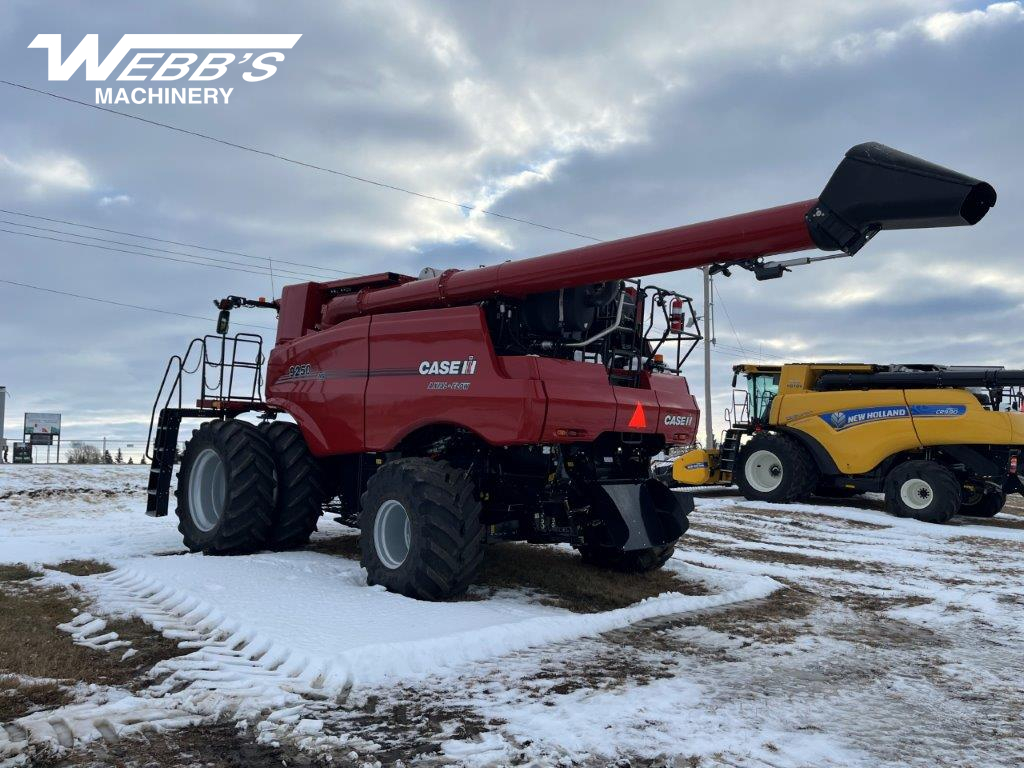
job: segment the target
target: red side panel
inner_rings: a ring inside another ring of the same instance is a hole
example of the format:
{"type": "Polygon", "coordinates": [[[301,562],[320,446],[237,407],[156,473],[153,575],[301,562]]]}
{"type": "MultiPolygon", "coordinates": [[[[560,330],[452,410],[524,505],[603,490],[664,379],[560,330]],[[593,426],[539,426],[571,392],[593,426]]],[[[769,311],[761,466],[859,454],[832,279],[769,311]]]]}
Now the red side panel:
{"type": "Polygon", "coordinates": [[[653,374],[648,378],[651,388],[657,398],[660,407],[658,429],[665,437],[668,444],[687,445],[693,443],[698,430],[700,413],[696,400],[690,392],[685,378],[669,374],[653,374]]]}
{"type": "Polygon", "coordinates": [[[546,358],[527,358],[534,359],[548,398],[548,414],[544,427],[543,442],[561,443],[568,442],[585,442],[593,440],[602,433],[614,430],[616,403],[605,368],[601,365],[546,358]],[[558,430],[574,430],[581,433],[570,438],[559,434],[558,430]]]}
{"type": "Polygon", "coordinates": [[[649,377],[645,374],[641,374],[641,388],[615,386],[611,387],[617,406],[615,413],[615,431],[631,433],[652,434],[661,432],[660,411],[659,401],[655,392],[643,387],[649,385],[649,377]]]}
{"type": "Polygon", "coordinates": [[[322,298],[322,287],[319,283],[308,282],[285,286],[282,291],[277,332],[277,344],[281,344],[301,337],[317,323],[320,317],[322,298]]]}
{"type": "Polygon", "coordinates": [[[482,309],[474,306],[373,316],[370,331],[369,377],[366,395],[366,451],[390,450],[408,434],[430,424],[451,424],[465,427],[492,444],[502,445],[538,443],[545,414],[544,388],[539,380],[508,378],[493,351],[482,309]]]}
{"type": "Polygon", "coordinates": [[[367,383],[368,337],[370,318],[357,318],[327,330],[276,346],[269,358],[267,380],[267,402],[284,410],[293,416],[301,427],[312,452],[319,456],[364,451],[364,397],[367,383]]]}
{"type": "Polygon", "coordinates": [[[268,365],[266,402],[291,414],[301,427],[313,454],[320,456],[394,449],[409,433],[431,425],[445,424],[465,427],[493,445],[588,442],[609,431],[663,435],[668,443],[690,443],[697,429],[697,406],[683,378],[665,374],[642,375],[640,388],[612,387],[602,365],[530,356],[496,357],[481,307],[470,306],[360,317],[274,347],[268,365]]]}

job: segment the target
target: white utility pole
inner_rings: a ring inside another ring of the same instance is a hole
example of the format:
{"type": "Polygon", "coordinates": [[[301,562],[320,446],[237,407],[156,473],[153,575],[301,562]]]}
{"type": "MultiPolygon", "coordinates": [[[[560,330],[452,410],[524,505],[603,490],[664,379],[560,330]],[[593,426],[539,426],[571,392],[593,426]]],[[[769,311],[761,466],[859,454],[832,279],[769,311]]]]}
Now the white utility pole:
{"type": "Polygon", "coordinates": [[[712,335],[711,312],[712,300],[711,296],[712,282],[709,266],[704,266],[702,270],[703,274],[703,314],[704,358],[704,383],[705,401],[704,405],[705,439],[705,448],[709,450],[714,447],[714,432],[712,424],[711,365],[711,347],[712,335]]]}

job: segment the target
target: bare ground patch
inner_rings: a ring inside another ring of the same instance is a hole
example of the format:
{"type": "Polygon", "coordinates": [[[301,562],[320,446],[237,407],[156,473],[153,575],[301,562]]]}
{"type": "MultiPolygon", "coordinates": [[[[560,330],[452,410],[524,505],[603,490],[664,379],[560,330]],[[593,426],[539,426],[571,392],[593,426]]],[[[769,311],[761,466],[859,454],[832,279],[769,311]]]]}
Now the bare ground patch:
{"type": "Polygon", "coordinates": [[[664,617],[644,621],[600,635],[604,643],[589,657],[553,655],[542,664],[540,670],[526,681],[536,698],[566,694],[580,690],[606,690],[631,685],[645,685],[657,680],[675,677],[680,656],[696,657],[710,663],[740,661],[745,648],[756,642],[785,645],[802,634],[814,631],[808,619],[818,601],[813,594],[797,586],[789,585],[764,599],[672,617],[664,617]],[[740,640],[739,644],[701,643],[680,630],[701,627],[726,636],[731,640],[740,640]]]}
{"type": "MultiPolygon", "coordinates": [[[[148,734],[139,738],[124,739],[113,743],[101,742],[91,744],[88,748],[59,756],[36,756],[32,764],[40,768],[152,768],[156,766],[202,766],[206,768],[280,768],[284,766],[306,766],[315,764],[311,758],[288,746],[265,746],[257,743],[251,736],[239,732],[232,723],[220,723],[193,728],[186,728],[148,734]]],[[[334,765],[346,765],[335,760],[334,765]]]]}
{"type": "Polygon", "coordinates": [[[76,559],[72,560],[66,560],[54,565],[46,565],[45,567],[52,570],[56,570],[76,576],[83,577],[105,573],[113,571],[113,567],[106,563],[92,559],[76,559]]]}
{"type": "Polygon", "coordinates": [[[19,564],[0,564],[0,583],[5,582],[16,582],[28,580],[42,576],[41,573],[25,565],[19,564]]]}
{"type": "Polygon", "coordinates": [[[36,711],[52,709],[71,702],[73,697],[68,690],[56,682],[25,679],[12,675],[0,675],[0,723],[8,722],[36,711]]]}
{"type": "MultiPolygon", "coordinates": [[[[185,653],[138,618],[107,619],[107,630],[117,632],[120,638],[129,641],[136,652],[123,661],[124,648],[106,652],[74,644],[70,635],[58,629],[57,625],[68,621],[88,606],[82,597],[63,587],[45,587],[8,581],[0,585],[0,674],[54,681],[54,684],[81,682],[120,686],[136,689],[146,684],[145,673],[159,661],[185,653]]],[[[55,695],[52,686],[20,686],[6,698],[9,704],[1,719],[11,719],[51,704],[55,695]]]]}
{"type": "MultiPolygon", "coordinates": [[[[726,513],[736,512],[748,517],[786,518],[790,520],[802,520],[817,524],[826,523],[832,525],[863,530],[885,530],[891,527],[882,523],[875,523],[845,518],[821,515],[793,509],[785,505],[779,505],[772,507],[750,507],[739,504],[721,512],[726,513]]],[[[842,500],[814,498],[812,503],[819,506],[855,508],[871,511],[885,511],[881,502],[865,499],[848,499],[842,500]]]]}
{"type": "Polygon", "coordinates": [[[142,488],[126,485],[121,488],[89,488],[85,487],[67,488],[22,489],[0,493],[0,501],[15,498],[40,499],[63,498],[71,496],[87,495],[93,497],[111,498],[134,493],[141,493],[142,488]]]}
{"type": "Polygon", "coordinates": [[[729,557],[734,557],[762,563],[795,565],[814,568],[837,569],[855,572],[863,572],[880,574],[887,572],[878,564],[867,561],[857,561],[841,558],[818,557],[801,552],[772,549],[759,549],[747,546],[732,546],[726,543],[701,539],[694,537],[685,543],[698,549],[729,557]]]}
{"type": "Polygon", "coordinates": [[[962,525],[977,525],[987,527],[992,527],[1009,529],[1024,530],[1024,519],[1016,515],[1008,515],[1001,513],[995,517],[991,518],[963,517],[957,518],[962,525]]]}
{"type": "MultiPolygon", "coordinates": [[[[586,565],[577,554],[551,547],[511,543],[496,543],[488,547],[481,571],[469,595],[457,599],[480,600],[506,589],[523,589],[535,593],[539,603],[582,613],[593,613],[629,606],[643,599],[671,592],[692,595],[708,594],[702,582],[683,580],[666,569],[643,574],[624,573],[586,565]]],[[[309,545],[314,551],[354,559],[360,558],[358,536],[346,535],[315,540],[309,545]]]]}
{"type": "MultiPolygon", "coordinates": [[[[372,695],[357,706],[325,713],[325,734],[348,735],[351,746],[334,755],[331,764],[351,767],[377,764],[387,766],[397,765],[400,760],[404,765],[431,764],[441,757],[441,743],[449,739],[471,740],[504,722],[499,720],[487,720],[473,709],[441,702],[432,694],[424,694],[413,687],[403,686],[397,695],[386,701],[372,695]]],[[[450,760],[440,759],[445,764],[451,764],[450,760]]]]}
{"type": "Polygon", "coordinates": [[[927,604],[933,601],[928,597],[910,595],[896,596],[881,596],[858,592],[851,592],[844,594],[833,594],[831,599],[857,611],[879,613],[898,608],[913,607],[927,604]]]}
{"type": "MultiPolygon", "coordinates": [[[[819,601],[814,593],[795,584],[783,581],[786,586],[763,599],[659,621],[651,623],[664,629],[698,626],[735,638],[741,637],[747,640],[765,643],[782,644],[792,642],[798,635],[814,630],[806,621],[819,601]]],[[[647,621],[619,631],[625,636],[622,640],[640,648],[670,651],[678,649],[678,639],[671,633],[644,631],[647,621]]]]}

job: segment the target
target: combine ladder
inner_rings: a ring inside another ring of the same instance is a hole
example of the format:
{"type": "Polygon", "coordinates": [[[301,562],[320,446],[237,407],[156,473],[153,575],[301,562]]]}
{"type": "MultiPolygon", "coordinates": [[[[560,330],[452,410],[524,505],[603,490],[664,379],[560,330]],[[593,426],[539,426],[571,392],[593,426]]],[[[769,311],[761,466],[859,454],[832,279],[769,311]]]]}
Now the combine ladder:
{"type": "Polygon", "coordinates": [[[747,425],[735,424],[726,430],[719,454],[720,476],[722,483],[731,483],[733,479],[733,474],[740,447],[740,442],[742,435],[750,433],[747,425]]]}

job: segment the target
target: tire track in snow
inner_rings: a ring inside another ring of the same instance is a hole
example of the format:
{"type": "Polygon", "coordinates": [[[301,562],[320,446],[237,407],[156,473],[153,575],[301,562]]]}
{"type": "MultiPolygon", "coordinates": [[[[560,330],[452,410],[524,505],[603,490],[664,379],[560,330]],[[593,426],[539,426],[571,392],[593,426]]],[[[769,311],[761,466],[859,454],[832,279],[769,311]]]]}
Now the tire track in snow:
{"type": "MultiPolygon", "coordinates": [[[[139,616],[167,638],[179,641],[179,647],[193,648],[192,653],[157,663],[151,672],[159,681],[133,695],[119,689],[105,689],[88,701],[45,712],[34,713],[0,727],[0,757],[13,763],[34,749],[55,746],[66,748],[100,739],[110,742],[146,731],[197,725],[205,720],[222,716],[249,717],[328,698],[323,691],[328,671],[290,653],[274,648],[271,643],[196,599],[128,569],[97,576],[96,588],[106,602],[139,616]]],[[[111,641],[102,632],[104,621],[84,613],[64,627],[78,641],[101,649],[111,641]]],[[[347,687],[334,678],[334,690],[344,696],[347,687]]]]}
{"type": "MultiPolygon", "coordinates": [[[[590,636],[648,619],[763,598],[781,586],[766,577],[728,574],[675,562],[669,566],[710,583],[716,594],[693,596],[670,594],[601,614],[545,616],[422,641],[385,643],[358,648],[333,659],[312,658],[249,628],[242,622],[190,594],[130,568],[100,575],[90,587],[101,605],[119,612],[131,612],[192,653],[157,663],[151,672],[159,681],[133,695],[117,689],[107,690],[85,702],[23,717],[0,732],[0,756],[8,756],[34,748],[58,745],[65,747],[97,740],[112,741],[148,730],[180,727],[226,717],[271,725],[299,720],[298,712],[343,704],[356,680],[350,670],[378,666],[382,659],[389,659],[385,676],[361,681],[369,691],[376,683],[408,675],[421,678],[426,667],[430,676],[450,676],[461,664],[440,668],[426,662],[458,650],[463,662],[497,657],[511,652],[590,636]]],[[[85,638],[102,631],[101,622],[88,617],[75,626],[85,638]]]]}

